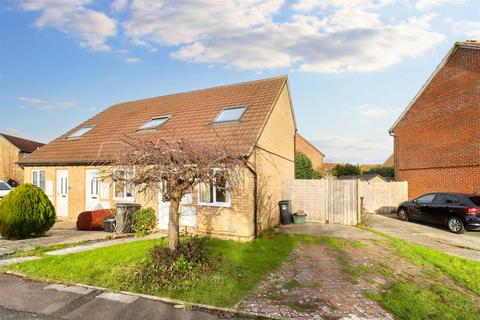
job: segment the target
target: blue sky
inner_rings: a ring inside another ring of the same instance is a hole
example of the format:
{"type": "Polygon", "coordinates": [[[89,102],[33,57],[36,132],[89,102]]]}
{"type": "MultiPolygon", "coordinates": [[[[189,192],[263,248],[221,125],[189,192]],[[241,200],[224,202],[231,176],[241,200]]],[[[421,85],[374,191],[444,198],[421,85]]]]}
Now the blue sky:
{"type": "Polygon", "coordinates": [[[323,151],[328,161],[360,163],[381,163],[392,151],[392,141],[386,132],[456,40],[480,39],[480,0],[300,0],[291,2],[279,0],[193,0],[189,1],[157,0],[35,0],[15,1],[3,0],[0,4],[0,131],[44,142],[48,142],[112,104],[118,102],[284,74],[288,74],[299,131],[323,151]]]}

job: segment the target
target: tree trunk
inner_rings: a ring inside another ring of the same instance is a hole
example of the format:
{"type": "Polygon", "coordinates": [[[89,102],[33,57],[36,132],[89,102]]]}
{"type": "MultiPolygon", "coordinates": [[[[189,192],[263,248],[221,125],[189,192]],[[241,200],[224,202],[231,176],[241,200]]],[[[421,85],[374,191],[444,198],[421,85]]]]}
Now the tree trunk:
{"type": "Polygon", "coordinates": [[[173,197],[170,202],[169,215],[169,226],[168,230],[169,248],[174,251],[177,250],[179,242],[179,210],[180,198],[173,197]]]}

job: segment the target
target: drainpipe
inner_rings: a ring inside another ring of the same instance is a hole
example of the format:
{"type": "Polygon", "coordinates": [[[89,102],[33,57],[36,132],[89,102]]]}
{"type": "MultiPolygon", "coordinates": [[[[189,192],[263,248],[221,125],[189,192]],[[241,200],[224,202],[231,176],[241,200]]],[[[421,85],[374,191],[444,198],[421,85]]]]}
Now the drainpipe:
{"type": "Polygon", "coordinates": [[[253,220],[254,228],[254,239],[256,239],[258,235],[257,220],[257,214],[258,216],[257,207],[258,206],[257,199],[257,184],[258,176],[254,168],[253,168],[249,165],[251,164],[245,163],[248,170],[252,173],[254,180],[254,188],[253,192],[254,202],[254,216],[253,220]]]}

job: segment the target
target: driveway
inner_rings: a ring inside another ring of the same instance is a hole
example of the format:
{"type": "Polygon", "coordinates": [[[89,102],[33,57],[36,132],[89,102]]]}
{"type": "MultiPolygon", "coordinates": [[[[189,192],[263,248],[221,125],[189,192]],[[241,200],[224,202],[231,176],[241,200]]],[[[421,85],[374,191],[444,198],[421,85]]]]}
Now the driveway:
{"type": "Polygon", "coordinates": [[[393,213],[388,215],[371,215],[365,220],[365,224],[377,230],[390,235],[426,246],[451,255],[470,259],[480,261],[480,231],[471,231],[464,234],[454,234],[450,232],[444,227],[416,222],[403,222],[393,213]]]}
{"type": "Polygon", "coordinates": [[[57,221],[50,231],[48,231],[46,236],[19,240],[7,240],[0,237],[0,257],[20,251],[33,249],[38,246],[47,246],[62,243],[71,243],[87,241],[104,240],[109,234],[102,231],[82,231],[76,230],[75,223],[64,221],[57,221]]]}
{"type": "Polygon", "coordinates": [[[106,292],[93,288],[81,286],[70,286],[29,281],[13,275],[5,274],[0,274],[0,319],[42,319],[55,320],[64,319],[115,320],[156,319],[174,320],[179,319],[203,320],[210,319],[241,319],[221,311],[188,308],[134,295],[106,292]]]}

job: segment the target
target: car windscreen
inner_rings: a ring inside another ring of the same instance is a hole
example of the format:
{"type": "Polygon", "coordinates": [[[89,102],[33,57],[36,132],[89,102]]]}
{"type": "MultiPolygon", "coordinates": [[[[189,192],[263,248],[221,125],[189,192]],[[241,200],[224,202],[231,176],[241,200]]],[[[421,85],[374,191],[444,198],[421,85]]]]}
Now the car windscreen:
{"type": "Polygon", "coordinates": [[[471,200],[476,206],[480,206],[480,196],[472,196],[468,198],[470,199],[468,200],[471,200]]]}
{"type": "Polygon", "coordinates": [[[0,182],[0,191],[9,190],[11,190],[11,187],[9,185],[4,182],[0,182]]]}

